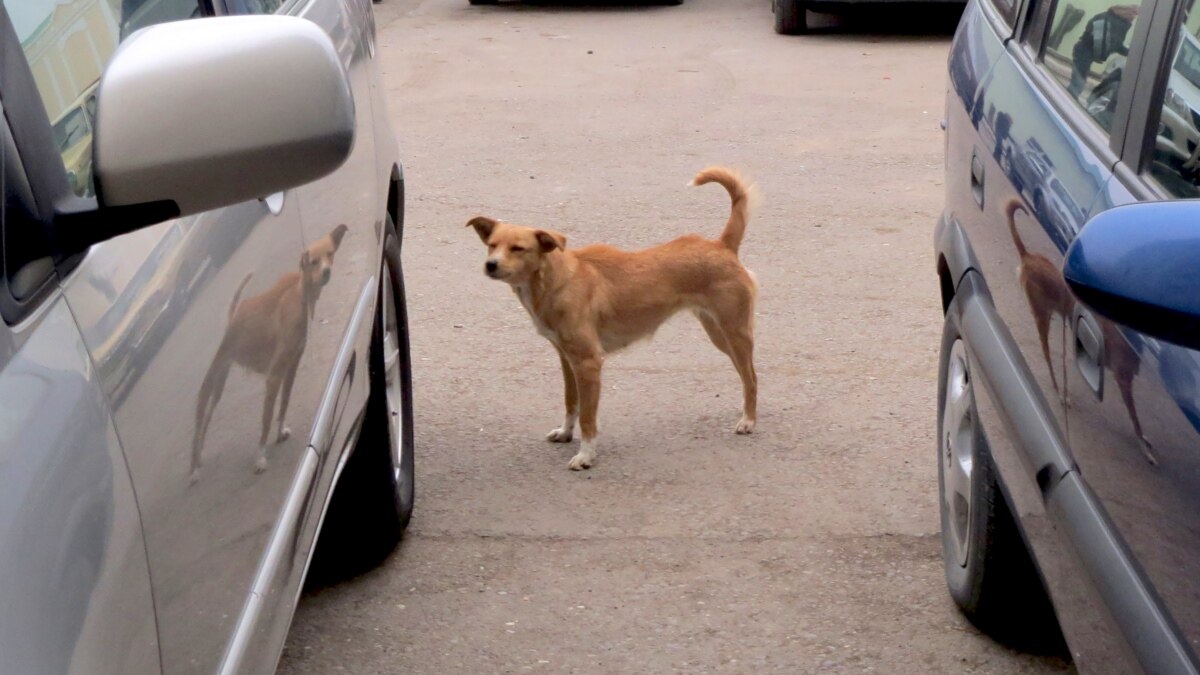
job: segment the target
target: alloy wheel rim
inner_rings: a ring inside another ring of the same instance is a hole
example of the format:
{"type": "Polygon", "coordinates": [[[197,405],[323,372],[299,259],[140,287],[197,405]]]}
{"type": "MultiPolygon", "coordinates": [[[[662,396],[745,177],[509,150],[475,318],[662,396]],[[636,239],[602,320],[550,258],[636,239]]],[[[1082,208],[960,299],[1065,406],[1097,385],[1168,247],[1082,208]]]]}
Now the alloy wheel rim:
{"type": "Polygon", "coordinates": [[[403,463],[403,439],[402,388],[399,325],[390,266],[385,262],[383,268],[382,289],[382,348],[384,384],[390,439],[392,468],[396,482],[400,481],[403,463]]]}
{"type": "Polygon", "coordinates": [[[940,453],[943,482],[942,496],[952,556],[959,566],[965,566],[970,548],[973,467],[976,448],[975,419],[973,412],[973,391],[964,344],[958,339],[952,347],[949,359],[941,427],[942,433],[940,453]]]}

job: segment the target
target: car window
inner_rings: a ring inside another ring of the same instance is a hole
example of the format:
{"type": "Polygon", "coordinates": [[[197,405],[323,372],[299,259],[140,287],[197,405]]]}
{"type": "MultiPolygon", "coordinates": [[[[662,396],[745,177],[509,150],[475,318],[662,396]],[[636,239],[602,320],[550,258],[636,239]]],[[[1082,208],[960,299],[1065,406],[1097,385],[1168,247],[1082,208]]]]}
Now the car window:
{"type": "Polygon", "coordinates": [[[1060,0],[1053,9],[1049,30],[1045,37],[1042,65],[1067,91],[1080,107],[1106,132],[1110,131],[1134,28],[1139,18],[1140,3],[1126,0],[1060,0]]]}
{"type": "Polygon", "coordinates": [[[95,114],[95,92],[101,73],[121,39],[140,28],[157,23],[202,15],[201,0],[2,0],[15,28],[48,116],[70,186],[78,196],[94,195],[92,172],[92,139],[95,114]]]}
{"type": "Polygon", "coordinates": [[[227,9],[232,14],[271,14],[276,12],[287,0],[227,0],[227,9]]]}
{"type": "Polygon", "coordinates": [[[1016,7],[1017,0],[991,0],[991,3],[1005,22],[1011,27],[1015,25],[1016,7]]]}
{"type": "Polygon", "coordinates": [[[1147,170],[1172,196],[1179,198],[1200,198],[1200,38],[1200,11],[1189,8],[1181,18],[1171,69],[1168,74],[1153,148],[1147,170]]]}

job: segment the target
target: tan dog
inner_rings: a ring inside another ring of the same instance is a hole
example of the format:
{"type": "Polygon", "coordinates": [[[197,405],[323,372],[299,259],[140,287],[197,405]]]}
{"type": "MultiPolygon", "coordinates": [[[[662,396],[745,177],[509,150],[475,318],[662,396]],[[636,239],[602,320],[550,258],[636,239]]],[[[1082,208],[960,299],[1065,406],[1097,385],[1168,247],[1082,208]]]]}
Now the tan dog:
{"type": "Polygon", "coordinates": [[[267,468],[266,451],[277,398],[279,402],[277,443],[287,439],[291,433],[284,423],[296,372],[307,341],[307,327],[321,290],[329,282],[334,256],[348,229],[346,225],[338,225],[333,231],[304,250],[298,270],[286,274],[264,292],[239,302],[242,292],[253,276],[248,274],[238,286],[229,309],[229,325],[201,387],[197,405],[190,478],[195,482],[201,463],[201,455],[209,423],[221,397],[231,365],[236,363],[250,371],[266,376],[266,389],[262,413],[262,426],[259,444],[260,454],[256,462],[256,473],[267,468]]]}
{"type": "MultiPolygon", "coordinates": [[[[1049,332],[1051,320],[1056,314],[1062,320],[1063,343],[1066,348],[1065,331],[1074,314],[1075,300],[1058,267],[1046,257],[1028,251],[1016,227],[1016,212],[1023,212],[1028,216],[1029,212],[1019,200],[1013,199],[1006,206],[1005,212],[1010,230],[1019,258],[1018,279],[1028,301],[1038,334],[1043,355],[1046,360],[1053,388],[1065,396],[1057,381],[1049,349],[1049,332]]],[[[1115,324],[1101,316],[1093,316],[1101,330],[1105,351],[1103,364],[1110,370],[1117,385],[1135,433],[1141,442],[1141,449],[1146,459],[1152,464],[1157,464],[1152,445],[1143,432],[1133,394],[1133,382],[1140,369],[1140,360],[1115,324]]]]}
{"type": "Polygon", "coordinates": [[[582,447],[569,463],[571,470],[589,469],[596,461],[597,412],[600,393],[600,374],[604,357],[652,334],[663,322],[681,310],[691,310],[698,318],[715,346],[730,357],[743,382],[744,412],[734,431],[749,435],[755,426],[757,385],[753,361],[754,306],[758,287],[750,272],[741,265],[737,253],[748,219],[753,188],[746,186],[735,172],[714,166],[699,173],[690,184],[720,183],[732,198],[731,214],[719,239],[714,241],[691,234],[643,251],[627,252],[600,243],[568,251],[565,236],[553,231],[503,223],[481,216],[468,221],[488,248],[485,275],[509,283],[539,330],[559,351],[565,389],[566,417],[563,426],[548,433],[549,442],[570,442],[577,419],[582,433],[582,447]]]}

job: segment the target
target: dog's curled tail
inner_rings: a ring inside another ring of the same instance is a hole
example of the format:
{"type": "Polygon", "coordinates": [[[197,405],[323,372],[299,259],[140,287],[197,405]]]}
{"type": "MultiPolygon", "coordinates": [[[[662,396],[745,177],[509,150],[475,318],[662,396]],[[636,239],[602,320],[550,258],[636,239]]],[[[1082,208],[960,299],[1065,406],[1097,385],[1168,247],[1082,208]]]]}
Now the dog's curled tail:
{"type": "Polygon", "coordinates": [[[1027,256],[1028,252],[1023,242],[1016,226],[1015,217],[1017,211],[1023,211],[1028,217],[1029,211],[1019,199],[1014,198],[1009,201],[1005,208],[1005,213],[1012,237],[1014,241],[1019,256],[1023,259],[1027,256]]]}
{"type": "Polygon", "coordinates": [[[246,275],[240,283],[235,292],[231,301],[228,312],[228,315],[231,319],[240,302],[243,291],[253,276],[252,272],[246,275]]]}
{"type": "Polygon", "coordinates": [[[727,248],[736,254],[744,236],[746,226],[758,196],[757,188],[753,185],[747,185],[745,181],[736,171],[723,167],[712,166],[700,171],[692,180],[690,185],[698,186],[713,182],[719,183],[727,190],[732,201],[731,213],[719,240],[727,248]]]}

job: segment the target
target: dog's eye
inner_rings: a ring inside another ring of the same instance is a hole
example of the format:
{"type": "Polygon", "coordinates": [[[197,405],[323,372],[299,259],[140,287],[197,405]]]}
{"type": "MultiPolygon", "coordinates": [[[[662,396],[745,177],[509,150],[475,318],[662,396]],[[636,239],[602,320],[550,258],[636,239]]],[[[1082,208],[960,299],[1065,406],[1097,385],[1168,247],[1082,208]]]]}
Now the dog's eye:
{"type": "Polygon", "coordinates": [[[513,245],[510,250],[515,253],[517,253],[522,252],[526,250],[524,247],[517,245],[513,245]]]}

